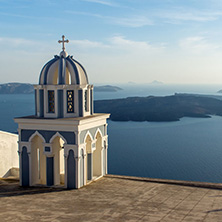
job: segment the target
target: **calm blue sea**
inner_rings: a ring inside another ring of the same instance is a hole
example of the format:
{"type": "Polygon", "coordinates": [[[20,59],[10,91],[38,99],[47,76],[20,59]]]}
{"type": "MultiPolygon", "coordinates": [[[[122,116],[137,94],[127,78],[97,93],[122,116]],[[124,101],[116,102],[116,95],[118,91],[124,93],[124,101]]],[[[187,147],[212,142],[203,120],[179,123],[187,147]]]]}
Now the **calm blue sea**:
{"type": "Polygon", "coordinates": [[[197,118],[184,118],[178,122],[161,123],[137,122],[117,122],[109,121],[109,173],[115,174],[128,175],[156,178],[184,180],[196,181],[215,182],[222,183],[222,117],[212,117],[211,119],[197,118]]]}
{"type": "MultiPolygon", "coordinates": [[[[213,116],[212,118],[184,118],[177,122],[149,123],[151,122],[118,122],[108,121],[108,128],[109,142],[108,157],[109,173],[126,175],[159,178],[196,181],[215,182],[222,183],[222,117],[213,116]]],[[[122,98],[132,96],[146,96],[153,95],[158,96],[171,95],[175,93],[193,93],[217,95],[217,91],[222,89],[222,85],[131,85],[120,85],[124,90],[117,92],[109,93],[99,92],[94,94],[95,100],[102,99],[122,98]]],[[[17,126],[12,119],[16,117],[34,114],[34,95],[0,95],[0,129],[11,132],[17,132],[17,126]]]]}

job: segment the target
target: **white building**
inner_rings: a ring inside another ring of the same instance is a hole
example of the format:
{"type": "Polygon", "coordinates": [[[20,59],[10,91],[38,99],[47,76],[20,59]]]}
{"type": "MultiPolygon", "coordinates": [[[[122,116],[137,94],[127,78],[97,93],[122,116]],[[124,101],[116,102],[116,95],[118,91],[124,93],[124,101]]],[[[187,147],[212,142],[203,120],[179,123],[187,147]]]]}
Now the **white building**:
{"type": "Polygon", "coordinates": [[[0,131],[0,178],[5,178],[12,177],[17,178],[19,174],[19,162],[17,150],[18,150],[18,135],[2,131],[0,131]]]}
{"type": "Polygon", "coordinates": [[[63,44],[63,49],[58,57],[58,54],[51,60],[45,64],[40,73],[39,84],[34,86],[35,90],[35,115],[18,118],[14,121],[18,123],[19,141],[19,152],[20,184],[23,186],[31,186],[41,184],[48,186],[59,185],[63,185],[67,188],[79,188],[89,182],[106,174],[107,172],[107,119],[110,114],[97,114],[93,113],[93,86],[89,84],[86,72],[82,65],[65,51],[65,42],[69,42],[64,37],[58,42],[63,44]]]}

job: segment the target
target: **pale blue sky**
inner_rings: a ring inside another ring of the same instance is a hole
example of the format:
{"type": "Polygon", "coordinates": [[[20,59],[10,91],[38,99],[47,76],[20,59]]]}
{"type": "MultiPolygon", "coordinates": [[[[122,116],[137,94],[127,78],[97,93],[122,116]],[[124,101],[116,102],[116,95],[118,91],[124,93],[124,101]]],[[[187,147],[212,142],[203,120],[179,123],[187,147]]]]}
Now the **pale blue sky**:
{"type": "Polygon", "coordinates": [[[40,71],[43,65],[61,51],[61,46],[57,42],[63,34],[71,41],[66,47],[68,53],[74,56],[86,69],[91,83],[126,83],[130,81],[140,83],[146,83],[157,80],[167,83],[222,83],[222,0],[216,0],[97,0],[0,0],[0,65],[1,83],[15,81],[37,83],[40,71]]]}

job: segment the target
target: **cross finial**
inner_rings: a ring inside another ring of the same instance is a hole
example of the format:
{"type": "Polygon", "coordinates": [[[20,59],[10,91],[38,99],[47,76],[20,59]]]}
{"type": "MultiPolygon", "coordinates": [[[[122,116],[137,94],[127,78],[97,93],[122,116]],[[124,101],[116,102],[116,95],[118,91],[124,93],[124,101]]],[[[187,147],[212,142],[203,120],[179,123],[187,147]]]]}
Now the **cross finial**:
{"type": "Polygon", "coordinates": [[[62,40],[58,40],[58,43],[62,43],[62,50],[65,51],[65,43],[68,43],[69,42],[68,38],[67,40],[65,40],[65,36],[63,34],[62,36],[62,40]]]}

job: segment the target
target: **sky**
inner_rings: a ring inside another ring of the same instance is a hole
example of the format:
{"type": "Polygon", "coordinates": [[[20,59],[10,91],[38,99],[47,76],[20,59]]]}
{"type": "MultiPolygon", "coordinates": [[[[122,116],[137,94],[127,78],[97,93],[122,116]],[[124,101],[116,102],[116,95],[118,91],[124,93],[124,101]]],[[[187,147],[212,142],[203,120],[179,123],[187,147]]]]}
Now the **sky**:
{"type": "Polygon", "coordinates": [[[40,72],[44,64],[62,51],[58,41],[63,34],[70,41],[66,46],[66,51],[82,64],[86,70],[91,84],[107,84],[132,82],[137,83],[148,83],[155,80],[170,84],[222,84],[222,0],[216,0],[0,0],[0,83],[13,82],[21,82],[37,84],[40,72]]]}

